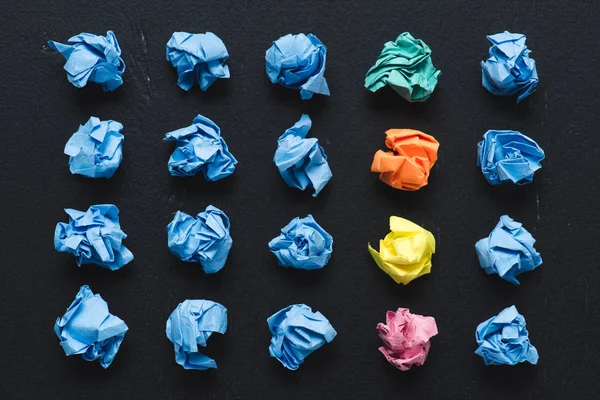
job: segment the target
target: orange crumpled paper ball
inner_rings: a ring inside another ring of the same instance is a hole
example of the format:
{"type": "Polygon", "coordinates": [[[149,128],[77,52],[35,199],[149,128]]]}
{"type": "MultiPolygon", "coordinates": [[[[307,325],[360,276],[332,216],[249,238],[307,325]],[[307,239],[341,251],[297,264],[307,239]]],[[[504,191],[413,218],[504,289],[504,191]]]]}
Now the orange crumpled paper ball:
{"type": "Polygon", "coordinates": [[[397,189],[412,191],[418,190],[427,184],[430,171],[437,159],[437,153],[440,143],[432,136],[417,130],[409,129],[391,129],[386,132],[386,146],[393,151],[378,150],[374,156],[371,171],[380,173],[380,180],[397,189]]]}

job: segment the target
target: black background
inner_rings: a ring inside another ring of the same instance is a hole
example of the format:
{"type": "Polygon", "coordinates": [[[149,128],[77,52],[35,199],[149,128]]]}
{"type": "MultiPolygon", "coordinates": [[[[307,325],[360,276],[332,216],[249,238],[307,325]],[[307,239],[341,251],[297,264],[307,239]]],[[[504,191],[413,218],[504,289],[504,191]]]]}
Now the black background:
{"type": "Polygon", "coordinates": [[[595,398],[598,390],[598,308],[597,209],[600,74],[598,45],[600,9],[594,1],[242,1],[73,1],[3,2],[2,11],[0,102],[2,215],[0,263],[0,383],[4,399],[196,398],[201,399],[400,398],[514,398],[573,399],[595,398]],[[55,252],[52,242],[55,223],[68,220],[63,207],[83,209],[98,203],[114,203],[121,209],[121,224],[136,260],[116,273],[90,265],[78,269],[72,256],[55,252]],[[52,329],[82,284],[89,284],[130,327],[115,361],[108,370],[74,357],[66,358],[52,329]],[[363,87],[365,72],[374,63],[384,43],[406,30],[432,47],[434,65],[443,72],[433,96],[424,104],[409,104],[387,88],[373,95],[363,87]],[[234,244],[224,271],[210,277],[198,266],[180,262],[167,249],[165,227],[178,209],[194,215],[212,203],[231,217],[234,244]],[[172,178],[165,165],[174,146],[161,142],[165,132],[189,125],[199,112],[216,122],[239,164],[233,176],[211,184],[201,178],[172,178]],[[332,97],[315,96],[311,101],[301,101],[298,92],[270,85],[264,70],[264,53],[274,39],[291,32],[315,33],[328,47],[326,76],[332,97]],[[229,309],[229,328],[225,336],[211,338],[206,353],[216,358],[218,371],[185,371],[175,363],[172,346],[164,334],[165,321],[178,303],[190,297],[219,301],[229,309]],[[428,186],[414,193],[390,189],[368,170],[375,151],[384,147],[384,130],[403,127],[419,129],[436,136],[442,146],[428,186]],[[116,33],[127,65],[123,86],[110,94],[93,85],[78,90],[66,80],[62,57],[49,50],[46,40],[64,41],[80,32],[103,34],[110,29],[116,33]],[[506,30],[525,33],[540,75],[539,90],[521,104],[488,94],[481,86],[479,61],[486,57],[489,44],[484,36],[506,30]],[[378,269],[367,251],[367,241],[375,243],[387,233],[389,215],[403,216],[432,231],[438,243],[432,273],[403,288],[378,269]],[[548,155],[532,185],[489,187],[475,164],[476,144],[487,129],[516,129],[535,139],[548,155]],[[269,333],[265,319],[281,308],[301,301],[324,313],[339,333],[335,340],[308,357],[298,371],[289,372],[268,355],[269,333]],[[317,198],[285,186],[272,162],[278,136],[304,113],[313,118],[312,136],[318,137],[328,156],[334,177],[317,198]],[[473,244],[490,232],[505,212],[520,222],[534,235],[545,263],[537,270],[522,276],[520,288],[485,274],[478,267],[473,244]],[[176,72],[165,59],[165,43],[174,31],[214,32],[224,40],[230,54],[231,79],[216,82],[206,93],[178,89],[176,72]],[[70,174],[63,148],[70,135],[92,115],[119,121],[125,125],[124,161],[112,180],[90,180],[70,174]],[[375,327],[388,310],[401,306],[436,318],[439,329],[425,366],[403,373],[390,366],[376,349],[380,344],[375,327]],[[475,353],[474,332],[477,324],[514,303],[525,316],[531,339],[541,355],[538,366],[486,367],[475,353]],[[327,268],[314,273],[280,268],[266,245],[290,219],[310,213],[334,236],[334,254],[327,268]]]}

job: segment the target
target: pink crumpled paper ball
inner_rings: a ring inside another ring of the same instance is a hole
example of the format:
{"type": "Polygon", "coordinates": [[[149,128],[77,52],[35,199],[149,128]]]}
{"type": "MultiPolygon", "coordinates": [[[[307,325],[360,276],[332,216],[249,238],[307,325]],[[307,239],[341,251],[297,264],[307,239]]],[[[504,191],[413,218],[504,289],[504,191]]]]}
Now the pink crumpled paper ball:
{"type": "Polygon", "coordinates": [[[386,314],[386,324],[380,323],[377,326],[379,336],[385,345],[379,347],[379,351],[385,356],[388,362],[403,371],[409,370],[414,365],[423,365],[427,357],[430,346],[430,338],[438,334],[437,326],[434,317],[411,314],[408,308],[398,308],[397,312],[389,311],[386,314]]]}

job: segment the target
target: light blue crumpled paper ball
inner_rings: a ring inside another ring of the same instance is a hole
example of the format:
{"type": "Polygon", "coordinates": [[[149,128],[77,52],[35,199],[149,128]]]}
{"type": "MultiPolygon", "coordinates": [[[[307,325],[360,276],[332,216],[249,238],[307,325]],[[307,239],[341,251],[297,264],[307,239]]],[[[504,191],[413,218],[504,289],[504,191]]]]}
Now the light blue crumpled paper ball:
{"type": "Polygon", "coordinates": [[[79,174],[91,178],[111,178],[118,168],[123,158],[122,148],[124,137],[120,132],[123,128],[122,124],[114,120],[102,121],[96,117],[91,117],[84,125],[80,125],[79,129],[75,132],[67,142],[64,151],[64,153],[70,156],[69,161],[70,170],[72,174],[79,174]]]}
{"type": "Polygon", "coordinates": [[[104,91],[112,91],[123,84],[122,76],[126,67],[121,55],[121,51],[115,34],[108,30],[106,36],[84,33],[71,37],[66,45],[52,40],[48,42],[50,47],[61,54],[66,60],[64,67],[67,73],[68,80],[75,86],[79,88],[83,87],[89,82],[100,84],[104,91]]]}
{"type": "Polygon", "coordinates": [[[285,131],[278,139],[278,147],[274,157],[274,161],[282,177],[288,186],[304,190],[312,187],[315,191],[312,197],[316,197],[332,176],[331,170],[327,161],[327,157],[323,149],[318,143],[318,139],[314,138],[305,139],[311,127],[312,122],[309,116],[305,114],[293,126],[285,131]]]}
{"type": "Polygon", "coordinates": [[[330,95],[328,86],[324,75],[326,63],[326,46],[313,34],[306,35],[301,33],[296,35],[288,34],[279,38],[265,53],[267,75],[272,83],[277,83],[287,88],[300,89],[300,95],[303,100],[311,99],[314,93],[325,95],[330,95]]]}
{"type": "Polygon", "coordinates": [[[539,357],[537,350],[530,342],[524,316],[519,313],[514,305],[505,309],[497,315],[479,324],[476,331],[476,339],[478,347],[475,353],[483,358],[486,365],[514,365],[526,361],[532,364],[537,364],[539,357]]]}
{"type": "Polygon", "coordinates": [[[269,347],[270,356],[277,358],[283,366],[291,370],[296,370],[306,357],[326,343],[330,342],[336,337],[337,333],[325,316],[319,312],[312,312],[311,308],[304,304],[296,304],[284,308],[267,319],[267,322],[272,335],[271,343],[269,347]]]}
{"type": "Polygon", "coordinates": [[[94,294],[88,286],[84,285],[80,289],[75,299],[63,316],[57,319],[54,326],[54,331],[60,340],[60,344],[67,356],[80,354],[85,361],[93,361],[98,359],[103,368],[108,368],[114,359],[128,329],[124,321],[110,313],[107,304],[99,294],[94,294]]]}
{"type": "Polygon", "coordinates": [[[489,57],[485,62],[481,61],[482,75],[482,84],[489,92],[495,95],[509,97],[517,94],[517,104],[534,92],[539,82],[535,61],[529,57],[530,51],[525,44],[526,40],[526,36],[522,34],[515,34],[505,31],[505,32],[487,36],[492,45],[489,50],[489,57]]]}
{"type": "Polygon", "coordinates": [[[178,78],[178,86],[186,91],[191,89],[197,81],[202,91],[207,90],[218,78],[230,78],[229,68],[225,63],[229,55],[224,43],[221,39],[212,32],[208,32],[201,34],[193,34],[186,32],[174,32],[166,46],[166,58],[173,66],[177,68],[178,78]]]}
{"type": "Polygon", "coordinates": [[[483,173],[486,179],[491,185],[495,185],[506,182],[512,182],[513,184],[522,185],[532,182],[535,171],[541,168],[540,162],[544,159],[545,155],[541,147],[532,139],[519,132],[510,130],[489,130],[483,136],[483,140],[478,143],[477,165],[480,166],[483,173]]]}
{"type": "Polygon", "coordinates": [[[520,285],[516,276],[524,272],[530,271],[542,264],[542,259],[540,255],[534,247],[535,240],[529,232],[523,227],[521,223],[515,221],[507,215],[503,215],[494,229],[487,238],[482,239],[477,242],[475,246],[476,252],[481,266],[487,274],[497,274],[503,279],[516,285],[520,285]]]}
{"type": "Polygon", "coordinates": [[[173,343],[174,347],[176,362],[186,369],[205,370],[218,367],[215,360],[199,352],[198,345],[205,347],[210,336],[215,332],[222,334],[226,332],[228,323],[227,316],[227,310],[222,304],[207,300],[187,300],[179,304],[169,317],[166,323],[166,336],[173,343]]]}
{"type": "Polygon", "coordinates": [[[277,257],[279,265],[286,267],[290,267],[307,270],[311,270],[323,268],[328,262],[331,256],[332,251],[333,237],[328,233],[314,220],[313,216],[309,214],[307,217],[303,218],[296,217],[281,230],[281,234],[269,242],[269,247],[272,253],[277,257]]]}
{"type": "Polygon", "coordinates": [[[230,153],[227,145],[220,134],[220,129],[213,121],[199,114],[190,126],[167,133],[164,140],[176,142],[176,146],[168,162],[168,168],[172,176],[192,176],[201,171],[207,181],[215,181],[225,178],[234,172],[237,161],[234,156],[230,153]]]}
{"type": "Polygon", "coordinates": [[[224,212],[210,204],[204,212],[199,213],[196,218],[180,211],[177,212],[173,220],[167,226],[169,250],[176,256],[186,262],[193,262],[200,263],[205,273],[216,273],[224,267],[233,242],[230,233],[230,220],[224,212]]]}
{"type": "Polygon", "coordinates": [[[115,205],[109,204],[91,205],[88,210],[84,212],[73,209],[64,209],[69,216],[69,223],[58,223],[55,230],[54,244],[56,251],[69,253],[75,256],[78,266],[91,263],[112,270],[117,270],[133,260],[134,256],[122,243],[127,236],[121,229],[119,222],[119,210],[115,205]]]}

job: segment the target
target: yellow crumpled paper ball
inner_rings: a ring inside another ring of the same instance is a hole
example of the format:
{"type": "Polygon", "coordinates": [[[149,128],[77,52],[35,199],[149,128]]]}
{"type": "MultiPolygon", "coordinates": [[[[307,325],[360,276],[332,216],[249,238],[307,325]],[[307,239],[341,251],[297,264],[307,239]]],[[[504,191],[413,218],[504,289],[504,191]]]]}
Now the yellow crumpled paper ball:
{"type": "Polygon", "coordinates": [[[413,280],[423,275],[430,273],[432,264],[430,259],[435,252],[435,239],[432,233],[410,221],[406,219],[394,216],[390,216],[390,228],[391,232],[382,240],[380,240],[380,252],[376,251],[369,243],[368,246],[369,251],[378,266],[391,277],[397,283],[407,284],[413,280]]]}

